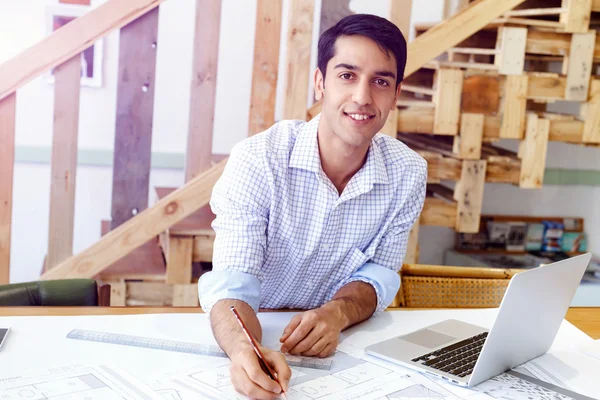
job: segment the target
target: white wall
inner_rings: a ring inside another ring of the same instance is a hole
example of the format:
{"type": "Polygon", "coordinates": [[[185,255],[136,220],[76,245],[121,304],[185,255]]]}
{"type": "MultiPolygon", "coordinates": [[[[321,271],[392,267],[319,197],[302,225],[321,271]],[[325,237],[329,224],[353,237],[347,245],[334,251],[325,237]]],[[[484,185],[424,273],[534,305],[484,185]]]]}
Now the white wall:
{"type": "MultiPolygon", "coordinates": [[[[191,79],[192,48],[194,32],[195,0],[168,0],[160,5],[152,152],[181,154],[185,152],[189,115],[189,83],[191,79]]],[[[233,145],[247,136],[256,10],[256,0],[223,0],[213,146],[213,153],[228,153],[233,145]]],[[[11,276],[13,282],[37,279],[47,247],[50,170],[48,163],[32,164],[18,163],[15,168],[11,276]]],[[[79,150],[112,150],[114,145],[117,69],[119,40],[118,32],[113,32],[104,39],[103,88],[82,88],[81,96],[79,150]]],[[[572,210],[586,217],[595,248],[600,249],[598,231],[590,219],[596,218],[588,199],[598,195],[596,188],[545,188],[541,191],[519,191],[503,185],[486,188],[484,212],[517,212],[506,204],[519,207],[520,203],[530,204],[529,209],[521,209],[523,213],[536,212],[531,205],[538,200],[548,202],[542,213],[564,213],[572,210]],[[564,201],[571,200],[569,207],[554,196],[556,191],[562,193],[564,201]]],[[[100,238],[100,220],[110,218],[112,171],[110,167],[79,166],[77,174],[74,252],[80,252],[100,238]]],[[[46,34],[46,8],[57,0],[0,0],[0,63],[9,59],[42,39],[46,34]]],[[[53,88],[43,76],[25,85],[18,93],[16,145],[50,147],[52,142],[53,88]]],[[[441,263],[444,249],[452,246],[453,236],[451,230],[423,227],[421,231],[421,262],[441,263]]],[[[593,150],[569,147],[567,154],[562,147],[550,147],[549,162],[562,167],[599,169],[598,160],[593,150]]],[[[276,118],[281,120],[285,77],[285,62],[289,0],[284,0],[284,7],[276,118]]],[[[413,1],[413,23],[439,21],[442,15],[442,0],[413,1]]],[[[183,171],[179,169],[152,169],[150,186],[180,186],[183,182],[183,171]]],[[[351,0],[351,10],[387,16],[388,0],[351,0]]],[[[312,65],[316,66],[316,50],[318,27],[316,23],[313,32],[313,48],[312,65]]],[[[321,0],[315,0],[315,20],[319,21],[321,0]]],[[[101,4],[104,0],[92,0],[92,7],[101,4]]]]}

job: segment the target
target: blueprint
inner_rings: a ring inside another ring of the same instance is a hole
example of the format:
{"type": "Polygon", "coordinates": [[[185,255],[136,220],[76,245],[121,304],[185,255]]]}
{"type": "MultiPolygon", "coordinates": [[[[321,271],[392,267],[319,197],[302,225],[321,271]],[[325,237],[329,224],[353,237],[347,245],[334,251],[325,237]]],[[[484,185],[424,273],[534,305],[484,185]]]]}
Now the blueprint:
{"type": "Polygon", "coordinates": [[[110,400],[114,399],[127,400],[146,400],[161,399],[160,395],[124,372],[105,366],[99,366],[91,367],[79,365],[74,365],[35,370],[17,375],[0,378],[0,399],[5,400],[47,400],[110,400]]]}

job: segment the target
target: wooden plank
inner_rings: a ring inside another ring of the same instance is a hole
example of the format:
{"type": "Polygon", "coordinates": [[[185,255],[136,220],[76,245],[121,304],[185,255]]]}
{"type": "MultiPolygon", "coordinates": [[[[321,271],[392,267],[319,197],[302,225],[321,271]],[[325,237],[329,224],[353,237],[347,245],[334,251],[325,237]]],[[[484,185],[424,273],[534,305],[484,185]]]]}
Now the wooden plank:
{"type": "Polygon", "coordinates": [[[477,75],[464,78],[461,101],[461,112],[466,113],[497,114],[500,100],[500,85],[498,76],[493,76],[477,75]]]}
{"type": "Polygon", "coordinates": [[[571,34],[565,33],[547,31],[533,30],[534,29],[528,31],[526,45],[526,52],[534,54],[553,55],[563,56],[568,55],[571,44],[571,34]]]}
{"type": "Polygon", "coordinates": [[[509,11],[503,14],[503,17],[512,17],[531,16],[554,15],[559,15],[567,10],[560,7],[546,7],[544,8],[537,8],[517,10],[509,11]]]}
{"type": "Polygon", "coordinates": [[[311,52],[314,6],[314,0],[292,0],[290,3],[288,36],[286,65],[287,63],[286,84],[286,92],[284,100],[284,119],[297,119],[304,120],[307,112],[307,103],[309,84],[309,76],[311,52]]]}
{"type": "Polygon", "coordinates": [[[11,239],[12,215],[13,191],[15,140],[16,102],[16,92],[0,100],[0,143],[3,143],[0,147],[0,284],[8,284],[10,277],[10,261],[11,239]]]}
{"type": "Polygon", "coordinates": [[[389,20],[395,24],[400,30],[408,43],[409,39],[410,41],[411,33],[410,28],[411,24],[412,10],[413,4],[413,0],[389,0],[389,20]]]}
{"type": "Polygon", "coordinates": [[[442,180],[448,180],[457,181],[460,176],[462,165],[460,160],[447,157],[441,157],[428,160],[428,182],[433,183],[438,183],[442,180]]]}
{"type": "Polygon", "coordinates": [[[482,207],[486,173],[487,162],[484,160],[468,160],[463,162],[461,178],[455,189],[455,197],[458,203],[457,210],[456,224],[455,228],[457,232],[474,233],[478,232],[482,207]]]}
{"type": "Polygon", "coordinates": [[[420,225],[429,226],[434,226],[454,228],[456,224],[457,208],[457,203],[435,198],[427,197],[425,200],[422,212],[420,216],[420,225]]]}
{"type": "Polygon", "coordinates": [[[596,12],[600,12],[600,0],[592,0],[591,9],[591,11],[596,12]]]}
{"type": "Polygon", "coordinates": [[[257,9],[252,83],[250,107],[249,128],[248,134],[253,135],[265,130],[275,123],[275,106],[278,71],[281,26],[282,8],[282,0],[257,0],[257,9]]]}
{"type": "Polygon", "coordinates": [[[572,36],[571,48],[568,58],[568,64],[566,88],[565,99],[572,101],[586,101],[588,97],[589,87],[593,66],[593,60],[596,37],[596,32],[592,31],[588,33],[574,33],[572,36]]]}
{"type": "Polygon", "coordinates": [[[562,7],[567,10],[560,15],[559,23],[565,24],[564,28],[565,32],[580,33],[587,32],[589,28],[592,5],[592,0],[562,0],[562,7]]]}
{"type": "Polygon", "coordinates": [[[433,134],[443,134],[454,135],[458,134],[458,127],[460,115],[460,109],[463,80],[464,74],[462,70],[448,69],[439,69],[436,73],[435,94],[432,99],[435,105],[434,124],[433,134]]]}
{"type": "Polygon", "coordinates": [[[550,121],[545,119],[539,119],[537,115],[533,114],[528,114],[527,125],[527,130],[525,139],[522,143],[522,151],[520,152],[522,163],[520,186],[522,188],[541,188],[543,181],[548,141],[549,135],[550,121]]]}
{"type": "Polygon", "coordinates": [[[164,283],[152,282],[126,282],[127,301],[126,306],[173,306],[173,286],[164,283]]]}
{"type": "Polygon", "coordinates": [[[525,127],[525,119],[527,102],[528,80],[528,75],[510,75],[506,77],[505,92],[503,100],[502,123],[500,134],[500,138],[522,139],[525,127]]]}
{"type": "Polygon", "coordinates": [[[191,282],[192,276],[192,256],[194,240],[193,237],[182,237],[170,235],[168,239],[168,247],[166,250],[166,282],[169,284],[187,284],[191,282]]]}
{"type": "Polygon", "coordinates": [[[155,9],[120,30],[119,51],[119,67],[117,89],[117,110],[113,172],[111,223],[113,229],[148,207],[148,203],[154,99],[156,60],[156,46],[157,38],[159,10],[155,9]]]}
{"type": "Polygon", "coordinates": [[[77,55],[55,69],[55,88],[51,177],[48,244],[48,251],[45,264],[45,268],[52,268],[72,255],[73,248],[75,202],[75,191],[77,160],[80,95],[81,56],[77,55]]]}
{"type": "Polygon", "coordinates": [[[505,75],[521,75],[524,70],[525,52],[528,28],[512,27],[501,27],[499,30],[499,42],[498,55],[495,60],[499,73],[505,75]]]}
{"type": "Polygon", "coordinates": [[[196,9],[194,42],[190,102],[189,125],[186,153],[185,182],[189,181],[212,165],[212,150],[216,93],[219,44],[219,37],[222,0],[196,0],[196,9]]]}
{"type": "Polygon", "coordinates": [[[400,132],[423,133],[433,133],[434,115],[434,110],[427,108],[409,108],[407,109],[402,109],[398,111],[398,122],[397,130],[400,132]]]}
{"type": "Polygon", "coordinates": [[[590,86],[590,96],[588,102],[582,105],[582,116],[584,120],[582,140],[581,141],[585,143],[600,143],[600,80],[593,79],[590,86]]]}
{"type": "Polygon", "coordinates": [[[486,26],[490,21],[524,2],[524,0],[507,0],[503,1],[491,0],[477,0],[472,3],[466,9],[432,28],[418,37],[408,45],[408,56],[405,76],[409,76],[423,65],[441,54],[448,49],[454,47],[464,40],[477,32],[486,26]]]}
{"type": "Polygon", "coordinates": [[[566,78],[557,76],[547,76],[529,73],[528,78],[527,99],[551,102],[558,100],[565,100],[566,84],[566,78]]]}
{"type": "Polygon", "coordinates": [[[41,276],[42,280],[66,278],[92,277],[99,273],[108,266],[127,255],[138,247],[152,239],[176,223],[182,220],[197,210],[207,205],[210,199],[213,187],[220,176],[227,162],[226,159],[207,170],[181,188],[160,200],[152,207],[143,211],[135,218],[129,220],[104,236],[98,241],[80,253],[63,262],[59,265],[41,276]]]}
{"type": "Polygon", "coordinates": [[[197,262],[212,262],[213,251],[214,247],[214,243],[215,235],[195,235],[194,238],[192,261],[197,262]]]}
{"type": "Polygon", "coordinates": [[[460,136],[454,137],[454,151],[458,158],[470,160],[479,160],[481,157],[481,151],[483,138],[484,120],[484,114],[463,113],[461,117],[460,136]]]}
{"type": "Polygon", "coordinates": [[[520,25],[530,27],[534,27],[551,29],[562,30],[564,29],[564,24],[560,22],[546,20],[544,19],[532,19],[522,18],[510,17],[508,18],[499,18],[492,21],[492,24],[509,24],[520,25]]]}
{"type": "Polygon", "coordinates": [[[486,171],[486,177],[485,179],[487,183],[502,183],[519,184],[521,171],[521,162],[517,159],[504,159],[502,160],[488,160],[486,171]]]}
{"type": "Polygon", "coordinates": [[[198,284],[174,284],[173,287],[173,294],[172,305],[174,306],[199,307],[198,284]]]}
{"type": "Polygon", "coordinates": [[[110,305],[113,307],[126,306],[127,292],[127,287],[124,279],[116,281],[109,281],[111,288],[110,305]]]}
{"type": "Polygon", "coordinates": [[[158,6],[163,0],[109,0],[72,21],[54,32],[36,44],[4,63],[0,65],[0,100],[4,98],[28,82],[38,77],[44,72],[56,67],[88,48],[93,43],[113,30],[120,28],[158,6]]]}

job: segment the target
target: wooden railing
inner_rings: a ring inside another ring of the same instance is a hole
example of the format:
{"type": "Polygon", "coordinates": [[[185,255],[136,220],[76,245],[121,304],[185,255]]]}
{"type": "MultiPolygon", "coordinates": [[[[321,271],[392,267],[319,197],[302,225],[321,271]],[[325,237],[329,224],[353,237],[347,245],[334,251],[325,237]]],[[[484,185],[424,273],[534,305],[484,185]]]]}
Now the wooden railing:
{"type": "MultiPolygon", "coordinates": [[[[147,14],[160,4],[161,0],[111,0],[63,27],[33,47],[0,66],[0,161],[0,284],[8,281],[10,258],[10,242],[16,106],[16,92],[23,85],[48,69],[58,67],[57,85],[64,85],[71,96],[63,99],[55,105],[68,113],[68,119],[55,122],[61,126],[64,136],[55,137],[55,142],[70,142],[67,158],[53,157],[53,170],[60,168],[53,186],[65,188],[52,197],[51,222],[65,241],[72,242],[73,229],[72,218],[57,218],[56,215],[72,215],[74,208],[74,187],[64,182],[74,179],[77,129],[75,121],[78,110],[78,71],[74,61],[81,52],[112,30],[121,28],[147,14]]],[[[226,159],[208,169],[210,156],[203,153],[197,165],[187,166],[186,176],[189,181],[181,188],[158,202],[152,208],[136,210],[136,216],[125,220],[97,242],[76,256],[70,255],[71,243],[61,249],[58,241],[48,252],[47,269],[41,279],[54,279],[70,277],[92,277],[143,244],[154,238],[161,232],[207,204],[213,187],[226,165],[226,159]]],[[[524,0],[478,0],[461,12],[410,43],[408,49],[407,75],[411,74],[427,62],[457,44],[524,0]]],[[[198,0],[194,76],[200,78],[192,83],[191,107],[198,107],[200,97],[214,102],[214,88],[216,76],[216,48],[214,42],[218,37],[220,2],[211,0],[198,0]],[[199,61],[202,40],[212,43],[209,58],[199,61]],[[201,20],[208,25],[200,30],[201,20]]],[[[279,54],[279,41],[273,40],[259,45],[257,40],[253,70],[253,86],[251,104],[250,135],[274,123],[274,90],[277,79],[277,66],[279,54]]],[[[302,96],[306,97],[306,90],[298,90],[298,100],[294,91],[302,85],[309,67],[309,53],[289,55],[287,87],[286,98],[286,118],[302,114],[302,96]],[[293,98],[297,105],[287,104],[293,98]]],[[[281,17],[281,0],[258,0],[257,31],[271,36],[280,31],[281,17]]],[[[290,46],[303,50],[312,39],[310,28],[300,20],[309,18],[313,0],[296,0],[291,8],[291,26],[300,26],[300,38],[289,37],[290,46]]],[[[198,113],[198,120],[191,119],[187,152],[196,151],[200,138],[211,137],[213,105],[198,113]],[[205,136],[198,136],[195,132],[203,132],[205,136]]],[[[391,19],[405,20],[396,0],[391,0],[391,19]]],[[[398,116],[392,115],[391,120],[396,121],[398,116]]]]}

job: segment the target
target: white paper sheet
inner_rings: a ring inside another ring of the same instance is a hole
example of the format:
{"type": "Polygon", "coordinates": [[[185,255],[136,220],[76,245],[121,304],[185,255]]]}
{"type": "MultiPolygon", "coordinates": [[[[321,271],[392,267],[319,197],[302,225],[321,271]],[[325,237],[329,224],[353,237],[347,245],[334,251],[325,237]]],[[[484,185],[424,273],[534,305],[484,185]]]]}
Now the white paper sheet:
{"type": "MultiPolygon", "coordinates": [[[[0,317],[0,326],[11,326],[12,331],[0,355],[0,378],[13,375],[15,371],[26,370],[34,357],[38,366],[50,367],[62,363],[77,363],[89,365],[116,365],[145,382],[165,399],[199,398],[199,390],[207,398],[225,396],[236,398],[228,378],[228,359],[68,339],[67,334],[73,329],[83,329],[216,345],[205,314],[162,314],[157,315],[40,317],[0,317]],[[220,366],[219,374],[215,375],[215,366],[220,366]]],[[[395,399],[414,398],[424,394],[434,399],[491,399],[481,391],[460,388],[388,363],[373,360],[363,354],[365,346],[450,318],[454,318],[489,328],[493,323],[497,309],[483,310],[398,311],[384,313],[342,333],[338,355],[332,371],[317,374],[316,370],[295,369],[290,398],[395,399]]],[[[295,313],[264,313],[259,315],[263,329],[263,342],[276,344],[283,330],[295,313]]],[[[591,338],[564,321],[552,350],[571,349],[574,343],[584,345],[591,342],[591,338]]]]}

